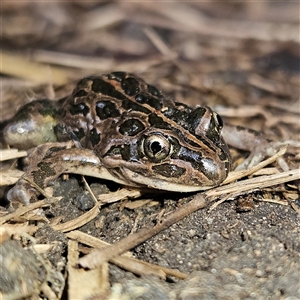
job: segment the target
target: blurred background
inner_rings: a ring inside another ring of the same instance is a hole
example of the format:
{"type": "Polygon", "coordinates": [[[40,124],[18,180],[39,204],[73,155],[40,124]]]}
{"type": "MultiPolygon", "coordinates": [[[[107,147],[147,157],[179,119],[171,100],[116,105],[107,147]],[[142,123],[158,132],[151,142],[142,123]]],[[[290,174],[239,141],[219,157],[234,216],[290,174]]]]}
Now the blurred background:
{"type": "Polygon", "coordinates": [[[2,121],[11,117],[19,106],[35,99],[47,97],[53,99],[59,99],[72,91],[76,82],[83,76],[121,70],[137,73],[150,83],[155,84],[168,96],[192,105],[208,104],[223,115],[231,118],[230,123],[241,123],[235,117],[243,117],[253,128],[266,131],[272,137],[291,138],[299,129],[299,80],[300,66],[299,43],[299,2],[280,1],[204,2],[167,2],[145,1],[132,2],[122,1],[101,1],[9,2],[2,2],[2,33],[1,37],[2,57],[1,82],[2,86],[2,121]]]}

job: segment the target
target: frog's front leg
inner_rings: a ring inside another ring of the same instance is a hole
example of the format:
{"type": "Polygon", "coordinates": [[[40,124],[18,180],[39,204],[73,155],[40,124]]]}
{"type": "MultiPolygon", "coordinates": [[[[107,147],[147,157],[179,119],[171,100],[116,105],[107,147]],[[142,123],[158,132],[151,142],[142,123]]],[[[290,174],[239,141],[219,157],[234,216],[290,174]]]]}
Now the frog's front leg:
{"type": "MultiPolygon", "coordinates": [[[[42,145],[36,148],[29,158],[29,166],[26,170],[24,175],[8,193],[7,197],[9,201],[15,200],[20,201],[25,204],[29,204],[31,198],[35,198],[40,194],[29,182],[33,182],[42,189],[50,185],[63,173],[72,173],[96,177],[109,180],[114,179],[108,170],[102,165],[100,160],[91,149],[68,148],[68,143],[55,143],[42,145]],[[60,147],[55,150],[55,146],[60,147]]],[[[119,180],[120,183],[124,184],[123,180],[119,180]]]]}
{"type": "MultiPolygon", "coordinates": [[[[250,154],[235,170],[241,170],[253,167],[263,160],[265,157],[269,157],[275,154],[282,146],[286,146],[290,145],[294,147],[300,147],[300,142],[292,140],[280,141],[269,141],[264,135],[257,131],[239,126],[225,125],[222,132],[224,138],[227,144],[236,148],[250,152],[250,154]]],[[[284,160],[277,161],[283,170],[288,170],[287,165],[284,160]]]]}

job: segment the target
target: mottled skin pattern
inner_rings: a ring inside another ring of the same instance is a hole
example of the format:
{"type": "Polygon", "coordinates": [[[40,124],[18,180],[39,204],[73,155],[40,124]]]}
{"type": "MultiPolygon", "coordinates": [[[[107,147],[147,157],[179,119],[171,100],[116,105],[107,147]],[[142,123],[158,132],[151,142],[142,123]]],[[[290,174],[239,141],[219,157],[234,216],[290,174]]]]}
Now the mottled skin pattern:
{"type": "Polygon", "coordinates": [[[108,74],[84,78],[79,81],[72,94],[63,101],[58,116],[53,124],[55,138],[52,142],[57,141],[61,143],[68,141],[74,141],[73,149],[50,152],[47,158],[40,157],[43,162],[29,167],[26,176],[44,187],[49,183],[49,178],[54,179],[64,172],[82,173],[79,168],[85,168],[84,174],[88,173],[90,169],[94,176],[115,181],[129,186],[148,187],[162,190],[187,192],[206,189],[218,185],[225,180],[230,169],[230,156],[228,148],[222,137],[221,131],[223,126],[220,116],[208,107],[202,107],[192,108],[186,105],[174,102],[164,96],[159,90],[147,83],[135,74],[122,72],[116,72],[108,74]],[[43,176],[38,178],[39,172],[43,176]]]}
{"type": "MultiPolygon", "coordinates": [[[[116,164],[120,167],[124,164],[134,172],[145,174],[155,177],[172,177],[174,181],[191,185],[215,186],[226,178],[229,169],[230,159],[228,148],[221,136],[222,119],[208,107],[199,107],[195,109],[179,103],[175,103],[167,99],[154,87],[132,73],[115,72],[107,75],[88,77],[81,80],[71,95],[62,106],[62,122],[58,126],[59,132],[64,134],[73,133],[84,148],[93,149],[97,156],[101,158],[106,167],[113,168],[116,164]]],[[[64,139],[62,134],[59,139],[64,139]]]]}

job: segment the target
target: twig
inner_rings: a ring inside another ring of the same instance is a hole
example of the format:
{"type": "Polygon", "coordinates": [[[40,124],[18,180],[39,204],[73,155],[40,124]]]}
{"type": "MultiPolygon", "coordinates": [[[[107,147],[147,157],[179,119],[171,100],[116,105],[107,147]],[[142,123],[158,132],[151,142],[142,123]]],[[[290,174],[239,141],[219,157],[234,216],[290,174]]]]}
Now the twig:
{"type": "MultiPolygon", "coordinates": [[[[124,254],[121,256],[117,256],[109,261],[120,267],[131,272],[141,276],[144,275],[149,274],[157,276],[162,279],[166,279],[166,275],[173,276],[181,279],[185,279],[187,275],[186,274],[173,269],[166,268],[161,266],[149,263],[136,259],[132,258],[130,252],[124,254]]],[[[111,245],[99,239],[89,235],[80,231],[73,231],[66,234],[67,237],[75,240],[80,243],[85,244],[92,247],[102,248],[111,245]]]]}
{"type": "Polygon", "coordinates": [[[83,175],[81,176],[83,183],[84,181],[84,184],[86,188],[90,194],[93,200],[95,205],[97,204],[97,199],[90,187],[86,180],[84,176],[83,175]]]}

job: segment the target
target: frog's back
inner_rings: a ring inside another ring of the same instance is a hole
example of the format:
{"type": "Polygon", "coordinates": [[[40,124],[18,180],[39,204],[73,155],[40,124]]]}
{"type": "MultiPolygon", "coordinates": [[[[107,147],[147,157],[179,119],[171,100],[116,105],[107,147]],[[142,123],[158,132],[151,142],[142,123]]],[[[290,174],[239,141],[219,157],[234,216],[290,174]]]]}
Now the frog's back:
{"type": "Polygon", "coordinates": [[[71,96],[67,99],[62,109],[62,122],[58,127],[63,133],[80,142],[82,148],[93,149],[106,167],[124,169],[153,178],[155,177],[165,179],[171,176],[171,181],[186,184],[210,186],[215,185],[223,181],[226,177],[230,167],[230,155],[227,147],[221,135],[222,121],[220,117],[208,107],[199,107],[195,109],[180,103],[175,103],[163,96],[161,92],[153,86],[148,84],[135,74],[122,72],[115,72],[108,74],[88,77],[79,81],[71,96]]]}

